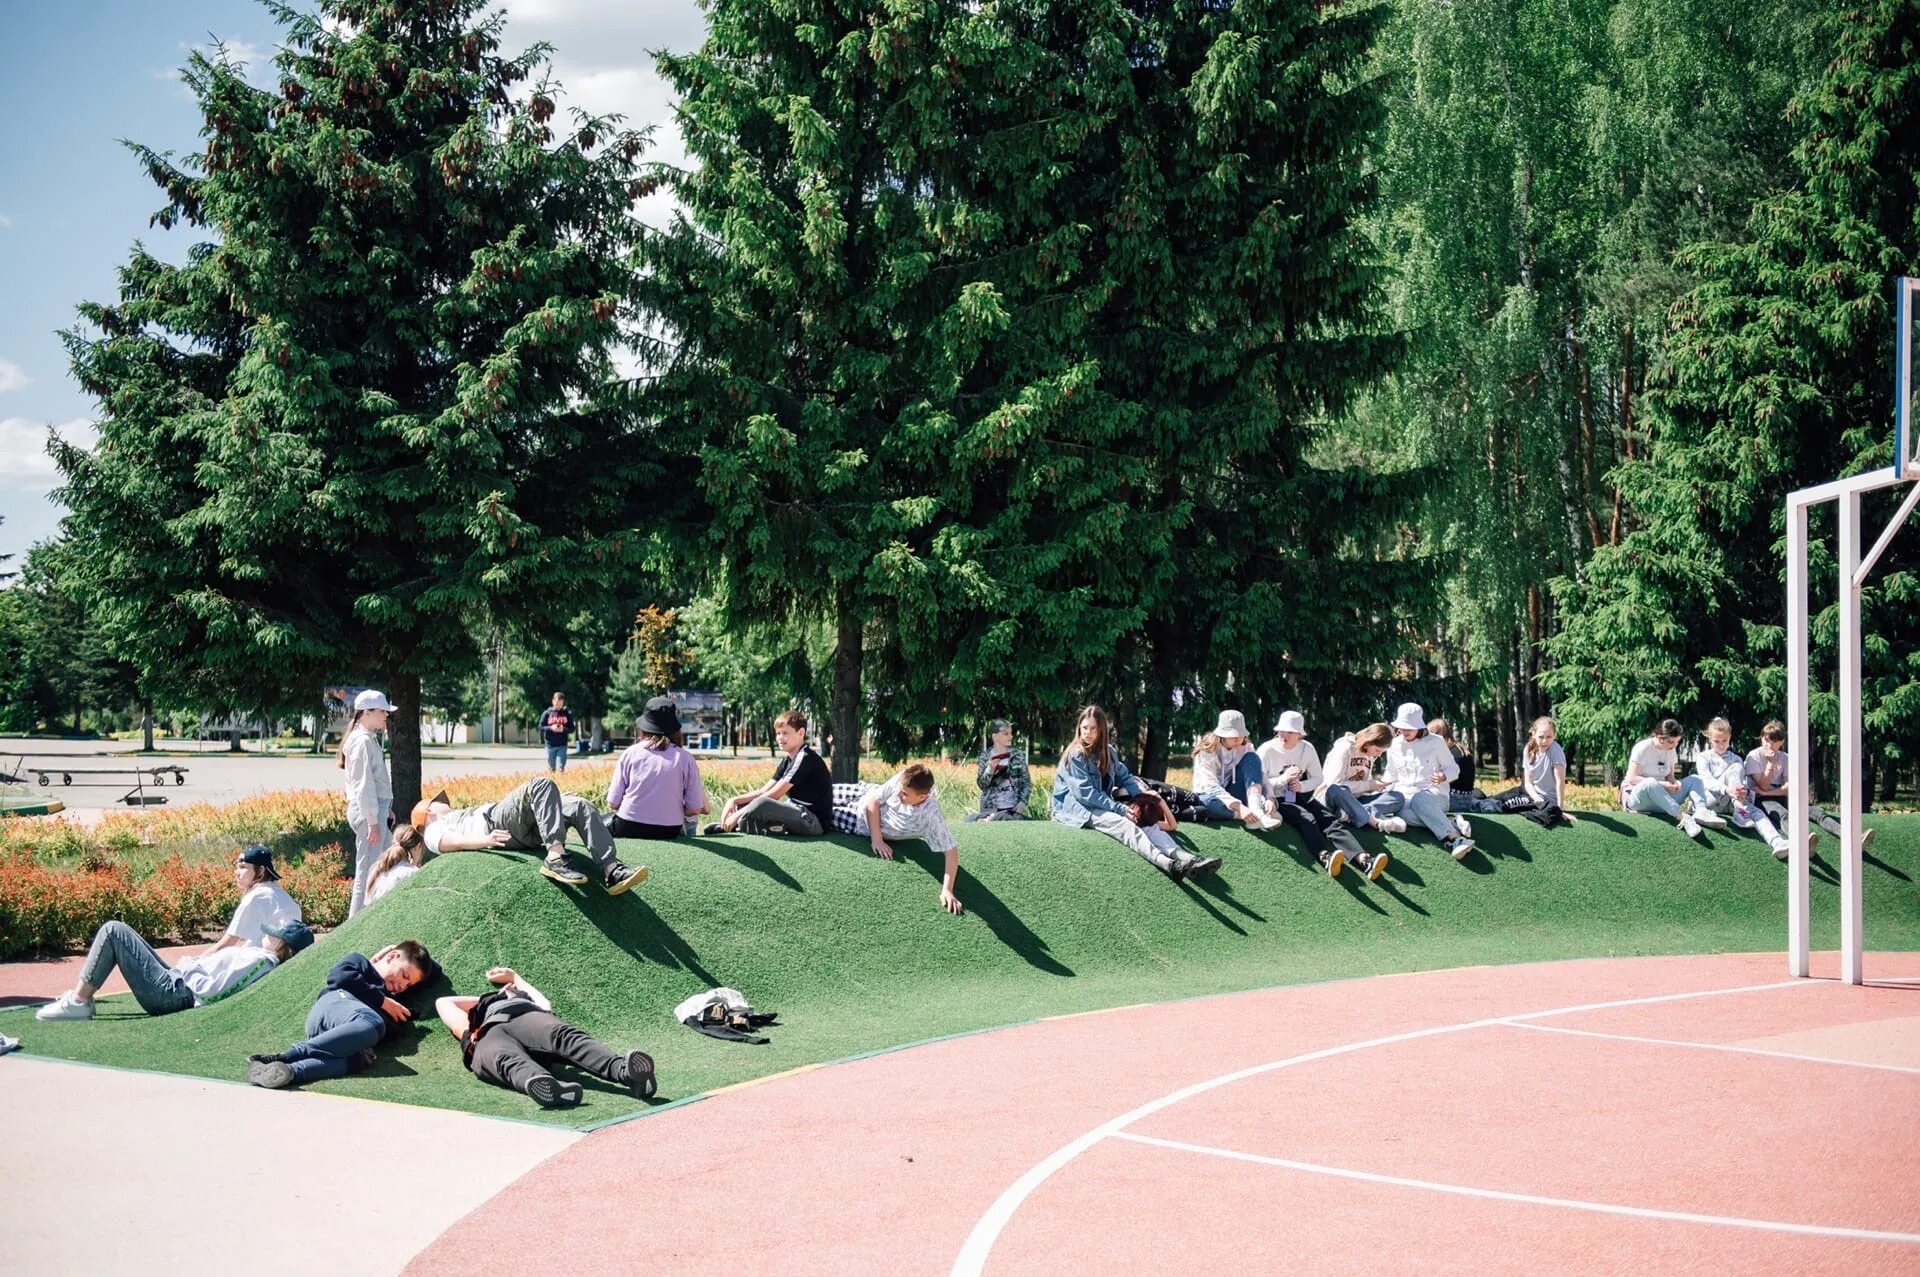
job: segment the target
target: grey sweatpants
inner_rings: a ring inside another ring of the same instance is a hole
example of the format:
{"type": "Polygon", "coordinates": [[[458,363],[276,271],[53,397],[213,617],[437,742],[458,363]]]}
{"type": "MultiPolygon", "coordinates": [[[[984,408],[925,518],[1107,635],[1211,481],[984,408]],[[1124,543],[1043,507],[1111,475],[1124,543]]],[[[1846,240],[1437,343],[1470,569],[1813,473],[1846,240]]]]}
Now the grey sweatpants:
{"type": "Polygon", "coordinates": [[[603,875],[616,861],[615,844],[607,822],[591,804],[576,795],[562,794],[551,779],[538,776],[492,804],[487,816],[491,828],[510,833],[515,847],[542,852],[553,846],[564,846],[567,830],[577,832],[603,875]]]}
{"type": "Polygon", "coordinates": [[[194,1004],[194,995],[183,977],[165,962],[147,942],[121,921],[109,921],[97,931],[81,973],[81,981],[98,990],[117,967],[125,978],[136,1000],[149,1015],[160,1015],[191,1008],[194,1004]]]}
{"type": "Polygon", "coordinates": [[[768,833],[771,826],[779,826],[788,834],[818,836],[824,832],[818,817],[809,809],[789,801],[763,796],[754,800],[741,809],[737,828],[749,833],[768,833]]]}
{"type": "Polygon", "coordinates": [[[1180,847],[1168,832],[1155,826],[1144,827],[1136,825],[1127,816],[1112,812],[1092,812],[1090,824],[1093,829],[1121,842],[1140,856],[1164,871],[1193,859],[1192,855],[1180,847]]]}

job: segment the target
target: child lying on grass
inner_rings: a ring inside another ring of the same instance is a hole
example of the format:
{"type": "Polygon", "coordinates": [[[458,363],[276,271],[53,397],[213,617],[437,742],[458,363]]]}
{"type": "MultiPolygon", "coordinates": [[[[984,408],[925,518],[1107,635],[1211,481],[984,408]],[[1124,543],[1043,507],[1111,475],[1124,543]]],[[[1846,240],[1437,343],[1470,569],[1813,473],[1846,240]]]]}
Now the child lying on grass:
{"type": "Polygon", "coordinates": [[[376,1058],[373,1049],[393,1027],[411,1020],[412,1011],[396,999],[407,991],[438,976],[439,968],[418,940],[405,940],[380,950],[371,960],[358,953],[350,953],[330,970],[325,989],[314,1004],[306,1020],[305,1038],[280,1053],[248,1056],[247,1080],[254,1085],[275,1090],[340,1077],[369,1068],[376,1058]]]}
{"type": "Polygon", "coordinates": [[[448,996],[436,1000],[436,1013],[461,1044],[465,1065],[475,1076],[490,1083],[526,1094],[544,1108],[572,1107],[580,1102],[583,1092],[581,1083],[554,1078],[548,1067],[556,1061],[568,1062],[595,1076],[628,1088],[636,1098],[652,1099],[657,1089],[653,1060],[647,1053],[635,1050],[623,1057],[553,1013],[548,998],[508,966],[489,969],[487,979],[498,988],[480,997],[448,996]]]}

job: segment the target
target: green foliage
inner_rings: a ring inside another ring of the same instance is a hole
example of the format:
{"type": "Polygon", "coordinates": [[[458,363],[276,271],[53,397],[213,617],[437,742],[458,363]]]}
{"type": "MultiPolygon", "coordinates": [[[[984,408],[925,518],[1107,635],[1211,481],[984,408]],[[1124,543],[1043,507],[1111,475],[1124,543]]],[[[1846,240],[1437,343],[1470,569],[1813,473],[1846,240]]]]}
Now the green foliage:
{"type": "Polygon", "coordinates": [[[650,536],[638,512],[669,510],[674,490],[609,362],[632,312],[635,170],[644,139],[606,119],[554,120],[553,86],[538,79],[547,51],[500,56],[501,16],[477,18],[481,0],[324,0],[317,15],[271,5],[285,32],[273,90],[249,86],[224,54],[192,57],[184,77],[203,115],[204,151],[187,157],[131,147],[166,199],[154,221],[186,224],[207,235],[176,265],[134,247],[114,302],[81,307],[87,327],[66,335],[76,377],[101,402],[99,447],[57,449],[73,540],[87,544],[83,590],[113,649],[142,668],[170,704],[307,708],[326,679],[378,680],[402,707],[392,724],[396,802],[417,796],[419,686],[470,672],[489,620],[517,633],[543,633],[597,587],[641,560],[650,536]]]}
{"type": "MultiPolygon", "coordinates": [[[[1679,260],[1699,281],[1675,306],[1654,408],[1653,451],[1618,468],[1615,477],[1639,526],[1618,545],[1597,552],[1584,580],[1560,583],[1570,612],[1566,631],[1553,645],[1566,667],[1553,686],[1578,720],[1605,726],[1615,744],[1639,709],[1688,703],[1687,676],[1701,684],[1699,709],[1728,715],[1743,730],[1784,712],[1784,503],[1791,490],[1890,463],[1890,277],[1920,271],[1920,200],[1912,175],[1920,169],[1920,7],[1907,0],[1884,0],[1823,17],[1833,56],[1819,80],[1796,97],[1790,115],[1797,128],[1789,189],[1757,202],[1738,241],[1692,245],[1679,260]],[[1665,656],[1639,665],[1622,657],[1657,644],[1665,656]]],[[[1920,558],[1910,534],[1896,540],[1863,594],[1868,753],[1906,762],[1920,756],[1920,647],[1920,558]]],[[[1815,677],[1833,669],[1833,559],[1816,556],[1811,567],[1815,677]]],[[[1898,494],[1868,499],[1865,523],[1876,531],[1891,513],[1898,494]]],[[[1815,697],[1819,742],[1833,740],[1832,697],[1815,697]]]]}

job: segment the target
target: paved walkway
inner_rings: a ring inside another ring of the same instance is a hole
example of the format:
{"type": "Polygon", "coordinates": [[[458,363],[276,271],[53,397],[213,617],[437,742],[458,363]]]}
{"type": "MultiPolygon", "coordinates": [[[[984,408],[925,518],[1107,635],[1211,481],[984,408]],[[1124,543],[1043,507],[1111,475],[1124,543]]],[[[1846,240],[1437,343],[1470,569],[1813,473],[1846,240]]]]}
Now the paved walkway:
{"type": "MultiPolygon", "coordinates": [[[[0,1272],[41,1277],[139,1272],[349,1277],[393,1274],[457,1220],[580,1137],[571,1132],[438,1110],[308,1094],[269,1092],[233,1083],[106,1069],[15,1055],[0,1057],[0,1112],[6,1115],[0,1175],[0,1272]]],[[[491,1267],[478,1259],[469,1272],[491,1267]]]]}
{"type": "MultiPolygon", "coordinates": [[[[84,953],[58,958],[0,964],[0,1009],[35,1004],[55,998],[72,988],[85,961],[84,953]]],[[[156,951],[170,964],[176,963],[183,957],[201,952],[208,945],[201,944],[163,947],[156,951]]],[[[122,994],[128,992],[128,985],[117,969],[102,988],[102,994],[122,994]]]]}

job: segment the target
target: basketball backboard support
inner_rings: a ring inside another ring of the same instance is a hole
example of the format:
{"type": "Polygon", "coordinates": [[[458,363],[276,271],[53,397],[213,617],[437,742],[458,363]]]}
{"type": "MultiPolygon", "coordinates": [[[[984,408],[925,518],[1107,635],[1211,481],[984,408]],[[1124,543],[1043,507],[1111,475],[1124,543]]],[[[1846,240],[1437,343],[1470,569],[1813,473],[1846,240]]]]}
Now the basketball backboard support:
{"type": "Polygon", "coordinates": [[[1914,322],[1920,306],[1920,277],[1899,277],[1896,283],[1895,407],[1894,469],[1897,476],[1920,463],[1920,438],[1914,428],[1915,389],[1912,376],[1913,366],[1914,322]]]}

